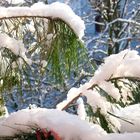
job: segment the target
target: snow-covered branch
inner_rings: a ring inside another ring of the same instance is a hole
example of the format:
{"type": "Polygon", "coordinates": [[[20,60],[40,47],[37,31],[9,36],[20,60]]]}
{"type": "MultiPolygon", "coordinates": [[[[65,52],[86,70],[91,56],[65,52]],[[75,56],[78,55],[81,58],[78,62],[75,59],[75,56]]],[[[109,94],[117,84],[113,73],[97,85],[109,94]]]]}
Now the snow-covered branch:
{"type": "Polygon", "coordinates": [[[45,5],[42,3],[37,3],[30,7],[18,7],[0,8],[0,20],[13,18],[26,17],[35,17],[42,18],[55,19],[60,19],[69,25],[80,39],[83,37],[85,28],[84,22],[79,16],[75,15],[75,14],[72,10],[68,5],[61,3],[57,2],[49,5],[45,5]]]}
{"type": "Polygon", "coordinates": [[[105,59],[105,63],[101,65],[95,73],[91,80],[87,83],[83,85],[79,88],[73,88],[69,91],[67,96],[67,100],[63,101],[62,103],[58,104],[57,108],[61,110],[63,110],[67,108],[71,103],[78,99],[81,95],[85,95],[85,97],[87,92],[88,94],[88,91],[93,90],[94,87],[98,86],[108,93],[109,95],[118,101],[119,100],[121,96],[119,90],[109,81],[121,79],[135,80],[139,81],[140,77],[140,73],[139,72],[140,70],[138,66],[136,70],[136,66],[140,64],[140,56],[139,56],[137,51],[131,50],[126,50],[124,51],[123,51],[118,54],[112,55],[108,57],[105,59]]]}
{"type": "MultiPolygon", "coordinates": [[[[126,19],[118,18],[114,20],[109,23],[108,23],[106,28],[108,28],[108,26],[109,26],[117,22],[121,22],[125,23],[134,24],[135,26],[139,26],[140,28],[140,23],[134,20],[128,19],[126,19]]],[[[107,30],[108,29],[106,29],[106,30],[107,30]]]]}
{"type": "Polygon", "coordinates": [[[23,42],[21,40],[17,40],[13,38],[12,38],[6,34],[5,33],[1,33],[0,36],[0,48],[6,48],[10,50],[12,52],[17,56],[20,56],[21,57],[20,59],[21,64],[18,65],[20,65],[24,62],[22,62],[23,60],[21,59],[22,57],[26,62],[27,63],[30,65],[31,65],[31,60],[27,58],[26,54],[27,50],[24,46],[23,42]]]}

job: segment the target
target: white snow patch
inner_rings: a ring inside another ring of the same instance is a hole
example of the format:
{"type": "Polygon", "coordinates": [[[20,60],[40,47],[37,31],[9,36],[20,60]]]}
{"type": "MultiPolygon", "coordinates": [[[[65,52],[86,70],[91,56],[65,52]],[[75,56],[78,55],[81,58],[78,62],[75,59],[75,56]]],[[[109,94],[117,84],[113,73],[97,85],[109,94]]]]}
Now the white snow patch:
{"type": "Polygon", "coordinates": [[[140,132],[140,104],[134,104],[136,105],[131,105],[127,107],[118,109],[119,110],[115,110],[115,115],[119,116],[119,117],[124,119],[127,121],[124,121],[120,119],[119,120],[119,121],[121,125],[120,131],[123,132],[140,132]],[[130,122],[127,122],[128,121],[130,122]]]}
{"type": "MultiPolygon", "coordinates": [[[[13,38],[12,38],[5,33],[0,33],[0,48],[6,48],[8,49],[16,55],[21,57],[20,59],[19,57],[17,64],[18,62],[20,66],[21,65],[23,64],[23,60],[21,59],[23,59],[30,65],[32,63],[30,59],[27,58],[25,54],[27,51],[25,47],[24,46],[23,42],[21,40],[17,40],[13,38]]],[[[14,62],[13,65],[14,67],[14,62]]]]}
{"type": "MultiPolygon", "coordinates": [[[[140,133],[128,133],[118,134],[116,133],[108,134],[98,125],[90,124],[82,120],[80,120],[78,116],[74,115],[72,115],[63,111],[59,111],[55,109],[49,109],[41,108],[38,108],[34,109],[24,109],[17,112],[13,113],[8,117],[3,120],[0,120],[0,136],[13,136],[22,132],[30,132],[31,130],[30,126],[35,126],[39,128],[47,128],[53,130],[57,133],[59,134],[59,136],[65,140],[72,140],[70,139],[77,140],[127,140],[139,140],[140,138],[140,133]]],[[[129,110],[133,110],[132,108],[129,110]]]]}
{"type": "Polygon", "coordinates": [[[38,108],[36,109],[30,109],[32,110],[26,109],[22,110],[17,112],[10,115],[7,119],[0,122],[0,136],[13,136],[21,132],[28,132],[32,129],[31,128],[27,126],[37,126],[40,128],[47,128],[53,130],[59,134],[60,136],[66,140],[77,139],[84,140],[88,139],[89,140],[100,139],[101,136],[106,134],[102,128],[100,126],[96,125],[95,126],[88,123],[79,119],[79,117],[75,115],[71,115],[65,112],[56,110],[54,109],[49,110],[44,108],[38,108]],[[95,131],[96,133],[96,134],[94,133],[95,131]]]}
{"type": "Polygon", "coordinates": [[[67,99],[58,104],[57,107],[58,110],[62,110],[69,102],[80,94],[80,90],[78,88],[74,88],[74,87],[70,89],[67,95],[67,99]]]}
{"type": "Polygon", "coordinates": [[[85,95],[87,98],[87,102],[91,105],[94,112],[96,112],[98,108],[99,110],[100,108],[100,111],[104,114],[106,114],[108,109],[109,111],[111,107],[111,106],[109,102],[106,101],[105,97],[103,97],[95,90],[89,90],[86,92],[82,94],[85,95]]]}
{"type": "Polygon", "coordinates": [[[77,113],[81,120],[86,120],[86,116],[87,116],[85,108],[83,99],[80,97],[77,101],[78,106],[77,109],[77,113]]]}
{"type": "Polygon", "coordinates": [[[109,82],[104,81],[100,82],[98,86],[101,88],[108,94],[118,101],[119,101],[120,97],[120,94],[118,88],[117,88],[110,82],[109,82]]]}

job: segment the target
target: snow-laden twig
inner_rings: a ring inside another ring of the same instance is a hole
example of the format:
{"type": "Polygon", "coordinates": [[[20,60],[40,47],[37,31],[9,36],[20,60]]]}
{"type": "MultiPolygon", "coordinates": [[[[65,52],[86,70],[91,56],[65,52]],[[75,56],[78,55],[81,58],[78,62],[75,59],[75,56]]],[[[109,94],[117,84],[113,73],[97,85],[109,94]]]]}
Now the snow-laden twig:
{"type": "MultiPolygon", "coordinates": [[[[140,8],[139,8],[136,10],[135,11],[129,19],[130,20],[134,20],[134,19],[139,12],[140,10],[140,8]]],[[[129,24],[127,23],[126,22],[123,28],[120,32],[118,36],[120,37],[127,28],[128,28],[129,24]]]]}
{"type": "MultiPolygon", "coordinates": [[[[102,37],[103,39],[106,33],[110,27],[111,26],[113,26],[111,25],[117,22],[121,22],[125,24],[126,24],[120,32],[119,35],[120,36],[128,26],[128,24],[134,24],[132,25],[140,27],[140,23],[134,20],[134,18],[137,14],[139,10],[139,8],[133,15],[132,17],[128,19],[118,18],[110,22],[105,25],[104,23],[93,21],[93,23],[103,26],[105,26],[105,28],[103,32],[97,37],[91,39],[88,43],[95,41],[99,40],[98,41],[98,45],[100,43],[106,44],[102,39],[101,41],[102,37]]],[[[121,41],[120,39],[119,43],[121,41]]]]}
{"type": "MultiPolygon", "coordinates": [[[[121,22],[125,23],[134,24],[135,26],[139,26],[140,28],[140,23],[134,20],[128,19],[116,18],[118,19],[116,19],[111,22],[107,24],[107,27],[108,29],[108,25],[109,26],[117,22],[121,22]]],[[[107,29],[106,29],[106,30],[107,30],[107,29]]]]}
{"type": "Polygon", "coordinates": [[[91,90],[97,86],[101,87],[105,91],[112,97],[118,101],[120,99],[120,95],[119,91],[110,81],[121,79],[135,80],[140,81],[140,74],[139,72],[140,70],[138,66],[136,70],[136,65],[139,65],[140,63],[140,56],[139,56],[137,51],[131,50],[126,50],[124,51],[123,51],[118,54],[112,55],[105,59],[105,63],[101,65],[95,73],[91,80],[87,83],[86,83],[79,88],[73,88],[68,92],[67,96],[67,100],[65,100],[61,103],[57,105],[57,108],[61,110],[65,110],[68,106],[76,100],[82,95],[86,95],[86,91],[87,92],[91,90]]]}
{"type": "Polygon", "coordinates": [[[84,22],[80,17],[75,14],[69,6],[63,3],[56,2],[49,5],[46,5],[40,2],[41,3],[37,3],[30,7],[16,7],[0,8],[0,20],[14,18],[28,17],[35,18],[33,17],[53,19],[60,19],[70,26],[78,37],[81,39],[83,37],[85,28],[84,22]]]}

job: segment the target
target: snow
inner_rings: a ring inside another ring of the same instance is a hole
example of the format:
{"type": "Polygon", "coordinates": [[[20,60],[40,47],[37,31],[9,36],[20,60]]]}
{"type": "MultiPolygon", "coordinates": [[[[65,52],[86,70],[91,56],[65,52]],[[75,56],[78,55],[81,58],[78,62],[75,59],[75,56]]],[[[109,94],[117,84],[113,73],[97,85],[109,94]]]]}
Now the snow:
{"type": "MultiPolygon", "coordinates": [[[[134,140],[132,139],[139,140],[140,138],[140,133],[128,133],[118,134],[116,133],[108,134],[98,125],[87,123],[86,121],[80,120],[78,116],[74,115],[72,115],[64,111],[60,111],[55,109],[35,108],[37,109],[24,109],[17,112],[13,113],[8,117],[2,120],[0,120],[0,136],[14,136],[15,134],[19,134],[22,132],[29,132],[31,131],[31,127],[42,128],[47,128],[51,130],[54,130],[59,136],[65,140],[72,140],[70,139],[77,140],[126,140],[134,140]]],[[[126,108],[126,113],[128,110],[131,111],[140,107],[138,104],[136,107],[130,107],[130,109],[126,108]]]]}
{"type": "Polygon", "coordinates": [[[86,120],[87,115],[86,112],[83,99],[80,97],[77,101],[78,106],[77,109],[77,113],[81,120],[86,120]]]}
{"type": "MultiPolygon", "coordinates": [[[[96,113],[97,109],[100,109],[101,113],[108,117],[109,121],[121,132],[140,132],[140,112],[140,106],[137,105],[133,107],[131,106],[117,110],[116,106],[115,106],[109,102],[107,100],[100,92],[98,88],[99,87],[103,89],[106,93],[107,94],[111,96],[118,101],[120,100],[120,96],[124,103],[129,103],[128,99],[127,98],[128,94],[131,98],[132,97],[129,85],[129,80],[125,79],[122,79],[122,81],[118,82],[118,85],[122,87],[122,93],[119,92],[118,88],[116,88],[114,84],[112,84],[109,80],[110,78],[123,77],[135,77],[140,78],[140,74],[139,72],[140,70],[138,66],[140,65],[140,56],[139,56],[137,51],[128,49],[123,51],[118,54],[115,54],[110,56],[105,59],[105,63],[100,66],[95,73],[91,80],[78,88],[73,88],[68,92],[67,99],[65,100],[57,106],[60,110],[64,108],[68,105],[75,99],[78,99],[75,97],[79,97],[82,95],[86,96],[87,100],[87,102],[92,108],[94,113],[95,111],[96,113]],[[121,118],[123,119],[121,119],[114,117],[113,116],[108,114],[108,112],[113,112],[111,113],[121,118]],[[124,82],[127,86],[126,86],[122,83],[124,82]],[[93,88],[97,85],[99,85],[95,88],[93,88]]],[[[122,138],[126,136],[121,135],[117,135],[115,136],[119,139],[124,139],[122,138]]],[[[133,134],[129,136],[132,137],[130,136],[135,137],[135,134],[133,134]]],[[[80,115],[82,116],[83,111],[80,115]]],[[[111,139],[113,138],[108,138],[111,139]]]]}
{"type": "Polygon", "coordinates": [[[74,87],[70,89],[67,95],[67,99],[58,104],[57,107],[58,110],[62,110],[69,102],[80,94],[80,90],[78,88],[74,88],[74,87]]]}
{"type": "Polygon", "coordinates": [[[84,22],[80,17],[75,14],[69,6],[63,3],[57,2],[53,3],[49,5],[46,5],[41,2],[37,2],[39,3],[35,3],[33,6],[29,7],[10,7],[6,8],[2,7],[0,9],[0,19],[6,18],[17,17],[25,17],[23,16],[33,17],[31,16],[39,17],[56,19],[58,18],[62,20],[68,24],[73,30],[80,39],[83,37],[85,28],[84,22]]]}
{"type": "Polygon", "coordinates": [[[87,103],[90,104],[94,112],[96,112],[99,107],[100,109],[100,111],[104,114],[106,114],[108,109],[111,107],[109,102],[107,102],[105,98],[100,95],[96,90],[89,90],[86,92],[82,94],[85,95],[87,98],[87,103]]]}
{"type": "Polygon", "coordinates": [[[104,139],[105,140],[139,140],[140,138],[140,133],[126,133],[122,134],[110,134],[105,136],[104,139]]]}
{"type": "Polygon", "coordinates": [[[114,111],[115,115],[119,116],[119,117],[124,119],[130,122],[130,123],[127,122],[120,119],[119,121],[121,126],[120,129],[121,132],[140,132],[140,104],[134,104],[136,105],[131,105],[127,107],[118,109],[116,111],[115,109],[115,113],[114,111]]]}
{"type": "MultiPolygon", "coordinates": [[[[137,66],[140,65],[140,56],[139,56],[137,51],[135,50],[134,50],[127,49],[117,54],[114,54],[106,58],[104,64],[101,65],[97,70],[92,78],[89,82],[89,84],[96,84],[101,88],[104,90],[111,96],[118,101],[120,99],[120,95],[119,91],[112,83],[107,80],[110,80],[111,78],[124,77],[135,77],[140,78],[140,67],[137,66]]],[[[125,93],[127,92],[123,93],[121,94],[127,94],[125,93]]],[[[124,97],[125,97],[125,95],[121,95],[124,97]]]]}
{"type": "Polygon", "coordinates": [[[102,81],[104,82],[99,83],[99,87],[101,88],[108,94],[118,101],[119,101],[120,97],[120,94],[118,88],[117,88],[110,82],[102,81]]]}
{"type": "Polygon", "coordinates": [[[123,59],[123,57],[131,50],[127,50],[123,51],[118,54],[113,54],[106,58],[105,57],[105,62],[100,66],[99,67],[97,71],[96,71],[94,76],[92,80],[97,83],[101,82],[99,81],[103,81],[107,80],[112,77],[112,76],[116,71],[118,67],[121,63],[123,59]]]}
{"type": "Polygon", "coordinates": [[[117,54],[114,54],[106,58],[104,64],[103,64],[96,70],[94,75],[89,82],[86,83],[78,88],[73,88],[69,91],[67,95],[67,99],[57,105],[57,107],[60,111],[61,110],[74,99],[79,96],[83,94],[87,97],[88,101],[88,103],[92,104],[94,111],[95,109],[95,105],[99,107],[101,106],[103,113],[104,112],[106,112],[106,108],[100,105],[105,103],[103,102],[106,102],[105,99],[101,101],[101,99],[97,93],[96,91],[94,94],[89,94],[89,90],[93,85],[97,85],[101,88],[108,94],[118,101],[120,101],[119,100],[121,96],[124,97],[123,101],[126,102],[126,99],[127,95],[129,95],[131,96],[131,92],[130,94],[127,88],[125,88],[123,89],[123,93],[120,94],[119,90],[109,81],[107,81],[111,78],[122,77],[140,77],[140,67],[136,67],[139,65],[140,65],[140,56],[139,56],[137,51],[128,49],[125,50],[117,54]],[[91,103],[92,102],[94,101],[94,98],[96,98],[95,104],[91,103]],[[126,95],[122,95],[124,94],[128,94],[126,95]]]}
{"type": "Polygon", "coordinates": [[[21,41],[15,40],[15,39],[10,37],[6,34],[5,33],[1,33],[0,36],[0,40],[1,44],[0,42],[0,47],[4,47],[9,49],[16,55],[20,55],[21,53],[25,53],[26,52],[26,48],[25,50],[23,43],[21,41]]]}
{"type": "MultiPolygon", "coordinates": [[[[67,96],[68,96],[66,100],[59,104],[58,103],[58,108],[61,110],[75,98],[82,94],[91,96],[96,96],[93,94],[88,94],[88,90],[94,85],[97,85],[104,90],[108,94],[118,101],[119,101],[120,97],[121,97],[119,90],[109,81],[111,78],[124,77],[135,77],[140,78],[140,67],[136,67],[139,65],[140,65],[140,56],[139,56],[137,51],[128,49],[125,50],[117,54],[114,54],[106,58],[104,64],[103,64],[96,70],[94,75],[89,82],[86,83],[78,88],[74,88],[75,90],[73,91],[72,89],[69,91],[67,96]],[[86,94],[87,92],[87,95],[86,94]]],[[[122,99],[125,103],[127,95],[129,95],[131,96],[127,88],[124,88],[124,93],[121,93],[125,99],[122,99]],[[126,95],[124,95],[122,94],[128,94],[126,95]]],[[[91,99],[91,97],[89,97],[89,102],[91,99]]],[[[97,95],[96,97],[98,97],[97,95]]],[[[93,98],[94,100],[94,97],[93,98]]]]}
{"type": "MultiPolygon", "coordinates": [[[[24,46],[23,42],[21,40],[17,40],[13,38],[12,38],[5,33],[0,33],[0,48],[6,48],[10,50],[12,51],[10,52],[12,52],[16,55],[22,57],[18,59],[19,66],[20,65],[22,65],[23,61],[21,58],[22,58],[29,64],[31,64],[31,60],[27,58],[25,54],[27,51],[25,47],[24,46]]],[[[14,67],[14,62],[13,65],[14,67]]]]}
{"type": "Polygon", "coordinates": [[[48,64],[46,60],[42,60],[41,63],[43,68],[47,66],[47,64],[48,64]]]}
{"type": "Polygon", "coordinates": [[[79,119],[80,118],[75,115],[71,115],[63,111],[59,111],[54,109],[50,109],[50,110],[43,108],[39,108],[35,109],[30,109],[32,110],[27,109],[21,110],[17,112],[12,114],[6,119],[0,123],[0,135],[3,136],[13,136],[21,132],[28,132],[32,129],[31,128],[27,126],[38,126],[38,128],[47,128],[53,130],[59,134],[60,136],[66,140],[77,139],[84,140],[86,139],[91,140],[96,138],[99,139],[103,134],[105,135],[106,134],[102,128],[100,126],[96,125],[95,126],[88,123],[79,119]],[[96,133],[96,134],[94,133],[95,131],[96,133]],[[22,117],[22,121],[21,119],[22,117]]]}
{"type": "Polygon", "coordinates": [[[138,67],[136,66],[140,64],[140,56],[139,56],[137,51],[135,50],[133,50],[127,49],[117,54],[114,54],[106,58],[105,59],[105,63],[101,65],[97,71],[96,71],[94,76],[92,80],[97,83],[101,82],[99,81],[104,81],[114,77],[120,77],[127,76],[140,77],[140,72],[139,74],[140,68],[140,67],[138,67]],[[135,68],[137,67],[137,69],[135,68]]]}
{"type": "MultiPolygon", "coordinates": [[[[121,90],[123,94],[121,94],[122,98],[122,102],[125,104],[130,104],[131,100],[128,100],[128,97],[132,99],[133,101],[134,99],[129,85],[131,84],[131,81],[130,81],[126,79],[122,79],[122,80],[118,82],[118,85],[123,88],[121,90]]],[[[134,88],[136,88],[136,85],[133,85],[134,88]]]]}

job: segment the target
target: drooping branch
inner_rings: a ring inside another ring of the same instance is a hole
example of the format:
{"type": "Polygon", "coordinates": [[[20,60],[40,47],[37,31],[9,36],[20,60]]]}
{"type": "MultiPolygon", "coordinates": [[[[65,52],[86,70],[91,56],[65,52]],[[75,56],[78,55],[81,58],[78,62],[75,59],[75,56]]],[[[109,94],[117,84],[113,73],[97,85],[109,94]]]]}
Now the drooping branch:
{"type": "Polygon", "coordinates": [[[56,19],[61,19],[63,21],[72,28],[76,35],[81,39],[83,37],[84,33],[84,31],[85,27],[84,22],[80,17],[76,15],[68,5],[61,3],[58,2],[48,5],[37,3],[30,7],[18,7],[0,8],[0,20],[5,19],[27,17],[37,17],[41,18],[56,19]]]}
{"type": "Polygon", "coordinates": [[[57,17],[55,18],[47,16],[37,16],[39,15],[34,16],[30,15],[32,16],[25,15],[21,15],[23,16],[13,16],[7,17],[3,17],[1,18],[0,16],[0,20],[8,20],[12,19],[25,18],[33,18],[31,19],[37,18],[44,19],[53,20],[55,23],[55,21],[59,21],[59,20],[68,25],[69,27],[76,35],[78,38],[78,36],[71,26],[70,27],[69,23],[67,23],[62,19],[57,17]]]}

